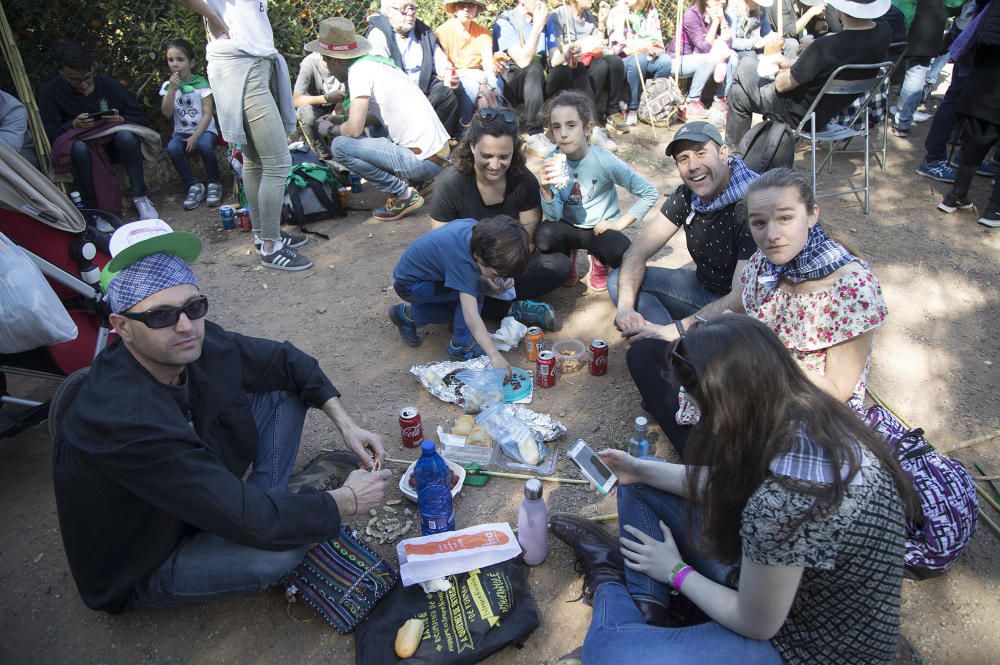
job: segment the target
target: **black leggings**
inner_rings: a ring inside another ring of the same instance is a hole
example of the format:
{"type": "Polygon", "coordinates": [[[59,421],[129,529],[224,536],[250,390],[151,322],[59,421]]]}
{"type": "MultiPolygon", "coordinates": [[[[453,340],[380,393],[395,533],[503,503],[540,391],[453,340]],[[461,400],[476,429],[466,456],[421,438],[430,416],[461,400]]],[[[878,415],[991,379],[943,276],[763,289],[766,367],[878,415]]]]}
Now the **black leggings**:
{"type": "Polygon", "coordinates": [[[534,62],[525,68],[513,68],[503,75],[504,85],[503,93],[505,98],[512,106],[520,103],[524,103],[526,116],[525,129],[530,135],[544,131],[540,115],[544,100],[546,88],[543,68],[541,62],[534,62]]]}
{"type": "MultiPolygon", "coordinates": [[[[969,116],[962,116],[962,140],[961,159],[955,182],[953,186],[953,193],[960,198],[966,198],[968,194],[974,176],[982,161],[986,156],[991,146],[1000,141],[1000,124],[995,124],[980,118],[969,116]]],[[[994,206],[1000,206],[1000,177],[994,183],[990,203],[994,206]]]]}
{"type": "MultiPolygon", "coordinates": [[[[105,145],[110,162],[124,165],[130,181],[129,195],[133,198],[145,196],[147,192],[147,186],[144,177],[144,166],[140,140],[132,132],[120,131],[115,133],[111,142],[105,145]]],[[[73,175],[80,187],[83,200],[90,207],[96,206],[96,195],[92,167],[92,157],[86,142],[79,140],[75,140],[71,149],[71,156],[73,175]]]]}
{"type": "MultiPolygon", "coordinates": [[[[536,250],[531,256],[526,271],[520,276],[515,278],[515,291],[518,300],[537,299],[554,290],[563,284],[569,276],[572,268],[569,257],[563,254],[543,254],[536,250]]],[[[509,311],[512,301],[498,299],[487,296],[484,301],[482,313],[483,318],[494,319],[502,319],[509,311]]]]}
{"type": "Polygon", "coordinates": [[[595,255],[602,263],[615,269],[619,268],[624,254],[632,243],[621,231],[610,230],[597,235],[592,230],[576,227],[565,221],[556,222],[544,219],[535,231],[535,243],[539,251],[546,253],[565,253],[577,249],[584,249],[595,255]]]}
{"type": "Polygon", "coordinates": [[[685,445],[692,426],[677,425],[675,417],[679,407],[678,396],[679,386],[669,380],[669,374],[666,361],[671,343],[658,339],[646,339],[631,344],[626,354],[626,362],[643,402],[643,408],[650,413],[682,458],[685,445]]]}
{"type": "Polygon", "coordinates": [[[616,55],[594,58],[587,70],[597,111],[602,121],[619,110],[618,106],[619,102],[624,100],[625,90],[625,71],[624,60],[616,55]]]}

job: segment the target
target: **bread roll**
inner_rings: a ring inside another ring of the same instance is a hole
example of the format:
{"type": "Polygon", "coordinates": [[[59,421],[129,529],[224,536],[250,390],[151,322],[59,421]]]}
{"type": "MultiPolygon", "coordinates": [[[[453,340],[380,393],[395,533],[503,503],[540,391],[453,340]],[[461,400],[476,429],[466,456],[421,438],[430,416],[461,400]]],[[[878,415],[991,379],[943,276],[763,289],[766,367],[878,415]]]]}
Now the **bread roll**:
{"type": "Polygon", "coordinates": [[[452,430],[453,434],[461,436],[467,436],[472,432],[475,425],[475,419],[470,415],[462,415],[457,418],[455,425],[452,430]]]}
{"type": "Polygon", "coordinates": [[[401,659],[409,658],[415,654],[422,638],[424,622],[421,618],[414,618],[406,621],[398,630],[395,640],[395,654],[401,659]]]}

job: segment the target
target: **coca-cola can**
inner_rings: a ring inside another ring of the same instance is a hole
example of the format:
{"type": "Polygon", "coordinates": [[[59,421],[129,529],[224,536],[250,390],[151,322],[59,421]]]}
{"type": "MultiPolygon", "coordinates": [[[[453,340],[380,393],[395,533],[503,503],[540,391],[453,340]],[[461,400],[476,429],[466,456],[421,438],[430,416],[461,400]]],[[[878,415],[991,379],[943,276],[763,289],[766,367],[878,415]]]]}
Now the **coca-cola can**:
{"type": "Polygon", "coordinates": [[[599,339],[593,339],[590,345],[590,351],[591,355],[589,367],[590,374],[596,376],[601,376],[606,375],[609,351],[607,343],[603,340],[599,339]]]}
{"type": "Polygon", "coordinates": [[[556,361],[552,351],[542,350],[537,355],[535,377],[535,385],[546,388],[555,386],[556,380],[556,361]]]}
{"type": "Polygon", "coordinates": [[[241,231],[248,232],[252,230],[252,222],[251,217],[247,208],[240,208],[235,211],[237,224],[241,231]]]}
{"type": "Polygon", "coordinates": [[[536,326],[532,326],[527,329],[525,339],[526,354],[529,361],[536,361],[538,352],[544,350],[544,334],[541,328],[536,326]]]}
{"type": "Polygon", "coordinates": [[[399,420],[401,435],[401,441],[403,446],[409,448],[415,448],[420,446],[424,438],[421,418],[418,410],[414,407],[407,407],[400,410],[399,420]]]}

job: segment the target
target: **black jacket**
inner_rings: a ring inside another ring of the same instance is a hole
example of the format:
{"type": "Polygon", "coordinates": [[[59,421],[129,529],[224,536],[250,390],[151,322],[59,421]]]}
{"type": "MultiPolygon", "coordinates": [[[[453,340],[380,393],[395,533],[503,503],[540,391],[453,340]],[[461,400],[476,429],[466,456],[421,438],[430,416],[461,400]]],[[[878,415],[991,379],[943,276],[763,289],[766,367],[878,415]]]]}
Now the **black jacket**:
{"type": "Polygon", "coordinates": [[[326,493],[266,494],[241,480],[253,459],[258,436],[247,393],[289,390],[314,407],[339,394],[313,359],[292,345],[238,335],[207,321],[201,358],[187,366],[185,387],[162,385],[138,363],[119,339],[96,357],[88,377],[62,421],[53,451],[55,496],[65,551],[77,586],[88,607],[115,613],[128,609],[132,589],[166,560],[184,538],[197,530],[209,531],[233,542],[264,549],[283,550],[331,538],[339,532],[340,520],[335,501],[326,493]]]}
{"type": "Polygon", "coordinates": [[[38,98],[39,111],[48,137],[52,142],[60,135],[72,128],[72,122],[81,113],[94,113],[100,110],[100,100],[107,101],[107,109],[117,109],[127,122],[144,126],[149,126],[148,117],[134,95],[115,79],[102,75],[95,75],[95,90],[89,95],[84,96],[73,88],[65,78],[60,75],[43,85],[39,91],[38,98]]]}
{"type": "MultiPolygon", "coordinates": [[[[433,30],[419,18],[414,24],[414,37],[421,46],[423,57],[419,80],[419,87],[424,94],[428,95],[436,75],[435,71],[434,50],[437,45],[436,37],[433,30]]],[[[395,38],[395,32],[386,17],[380,13],[369,17],[370,28],[368,34],[373,30],[378,29],[384,34],[391,58],[399,68],[405,71],[401,53],[395,38]]]]}

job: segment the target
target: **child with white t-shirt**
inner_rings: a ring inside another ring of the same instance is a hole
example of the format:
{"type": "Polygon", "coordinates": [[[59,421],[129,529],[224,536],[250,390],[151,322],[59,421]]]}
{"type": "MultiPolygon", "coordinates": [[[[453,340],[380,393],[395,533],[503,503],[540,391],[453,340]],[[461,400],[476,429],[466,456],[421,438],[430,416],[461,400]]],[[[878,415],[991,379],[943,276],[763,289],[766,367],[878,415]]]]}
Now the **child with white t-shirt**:
{"type": "Polygon", "coordinates": [[[192,44],[184,39],[169,40],[166,45],[166,60],[172,76],[161,85],[160,94],[163,98],[160,109],[163,115],[174,120],[174,132],[167,145],[167,152],[174,166],[187,188],[187,194],[183,202],[184,210],[193,210],[204,200],[209,207],[221,205],[222,189],[215,150],[218,142],[218,130],[213,119],[213,107],[212,91],[206,78],[193,73],[195,58],[192,44]],[[207,180],[207,186],[197,181],[185,154],[197,151],[202,158],[207,180]]]}

